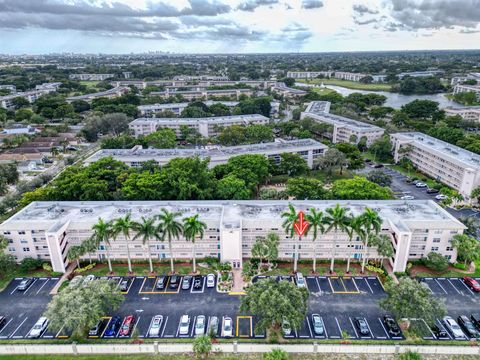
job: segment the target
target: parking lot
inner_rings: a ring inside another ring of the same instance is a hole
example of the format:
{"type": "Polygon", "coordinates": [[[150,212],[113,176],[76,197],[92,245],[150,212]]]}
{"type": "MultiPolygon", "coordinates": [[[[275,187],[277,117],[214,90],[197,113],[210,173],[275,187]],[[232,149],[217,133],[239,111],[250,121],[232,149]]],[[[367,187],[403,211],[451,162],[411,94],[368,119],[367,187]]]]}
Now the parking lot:
{"type": "MultiPolygon", "coordinates": [[[[230,337],[223,329],[225,321],[231,321],[232,327],[231,337],[246,338],[262,338],[266,336],[256,330],[257,318],[239,313],[240,296],[217,292],[216,287],[206,287],[206,277],[202,278],[196,289],[191,286],[187,289],[181,289],[181,278],[177,288],[171,289],[167,278],[163,289],[157,289],[158,277],[131,277],[129,285],[124,294],[125,300],[117,314],[109,314],[103,319],[98,334],[91,336],[91,339],[122,337],[117,329],[113,334],[107,334],[106,330],[111,324],[113,317],[118,316],[122,319],[132,314],[134,319],[129,337],[149,338],[154,316],[162,315],[162,321],[156,338],[190,338],[195,336],[195,324],[199,316],[205,316],[205,330],[215,317],[218,323],[217,337],[230,337]],[[181,331],[181,315],[188,315],[189,322],[186,330],[181,331]]],[[[310,294],[308,302],[308,313],[299,329],[295,329],[285,338],[312,339],[338,339],[343,338],[356,339],[401,340],[404,336],[390,336],[383,321],[384,312],[378,307],[378,302],[385,294],[383,287],[378,278],[371,276],[305,276],[306,286],[310,294]],[[313,315],[319,316],[324,324],[324,332],[316,335],[313,320],[313,315]],[[356,319],[363,319],[369,332],[363,336],[355,324],[356,319]]],[[[45,309],[51,297],[48,293],[59,279],[37,278],[27,290],[21,292],[17,289],[21,279],[13,280],[0,295],[0,315],[6,316],[8,322],[0,331],[0,339],[26,339],[33,326],[45,309]]],[[[478,295],[464,285],[462,279],[446,278],[426,278],[421,280],[436,295],[444,298],[450,315],[455,318],[459,315],[474,313],[478,307],[478,295]]],[[[66,338],[70,335],[61,331],[53,332],[48,329],[39,337],[45,339],[66,338]]],[[[292,276],[275,277],[276,281],[295,281],[292,276]]],[[[434,338],[433,334],[426,328],[425,338],[434,338]]],[[[110,277],[119,285],[124,278],[118,277],[110,277]]],[[[265,276],[253,279],[257,281],[267,278],[265,276]]]]}

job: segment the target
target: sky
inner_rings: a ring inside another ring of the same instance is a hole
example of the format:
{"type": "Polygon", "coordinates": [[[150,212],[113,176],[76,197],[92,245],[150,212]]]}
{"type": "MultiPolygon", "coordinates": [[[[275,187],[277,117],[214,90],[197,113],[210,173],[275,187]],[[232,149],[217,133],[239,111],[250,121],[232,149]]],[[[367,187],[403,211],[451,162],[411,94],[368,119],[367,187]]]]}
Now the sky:
{"type": "Polygon", "coordinates": [[[283,52],[373,51],[390,50],[480,49],[480,0],[164,0],[0,0],[0,54],[38,54],[72,52],[77,53],[140,53],[154,51],[178,53],[260,53],[283,52]]]}

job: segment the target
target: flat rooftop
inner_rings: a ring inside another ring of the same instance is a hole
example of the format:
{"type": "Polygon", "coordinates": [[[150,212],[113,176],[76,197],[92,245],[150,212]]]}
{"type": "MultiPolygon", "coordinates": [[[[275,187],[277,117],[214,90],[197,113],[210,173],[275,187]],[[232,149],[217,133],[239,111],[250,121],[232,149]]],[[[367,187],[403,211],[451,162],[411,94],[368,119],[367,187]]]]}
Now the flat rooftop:
{"type": "Polygon", "coordinates": [[[317,108],[313,108],[309,112],[309,105],[304,113],[304,114],[313,116],[320,119],[319,120],[339,126],[348,127],[354,129],[358,131],[371,131],[376,130],[380,131],[385,130],[377,126],[359,121],[341,116],[328,113],[324,112],[318,112],[321,108],[320,104],[317,108]]]}
{"type": "MultiPolygon", "coordinates": [[[[191,104],[190,102],[182,102],[180,103],[172,103],[156,104],[142,105],[138,106],[139,110],[160,109],[180,108],[184,108],[191,104]]],[[[239,101],[220,101],[206,100],[208,101],[203,101],[204,104],[208,106],[219,103],[227,106],[232,107],[238,105],[239,101]]]]}
{"type": "Polygon", "coordinates": [[[402,200],[328,201],[294,201],[278,200],[256,201],[220,201],[127,201],[49,202],[33,202],[0,225],[0,229],[8,229],[16,226],[23,226],[27,223],[34,227],[38,227],[38,223],[48,222],[53,226],[58,222],[86,223],[90,224],[101,218],[107,221],[129,213],[135,221],[142,216],[152,216],[158,214],[161,208],[180,212],[182,217],[197,214],[204,220],[216,223],[238,223],[240,219],[251,220],[280,220],[281,213],[287,209],[289,204],[293,204],[297,209],[307,211],[313,207],[322,211],[339,203],[354,215],[359,215],[368,207],[378,212],[384,221],[388,220],[403,229],[410,224],[428,224],[432,221],[436,221],[439,228],[465,228],[459,221],[432,200],[416,200],[406,201],[402,200]]]}
{"type": "Polygon", "coordinates": [[[320,114],[329,113],[331,104],[329,101],[313,101],[308,104],[308,105],[305,111],[306,112],[316,114],[320,114]]]}
{"type": "Polygon", "coordinates": [[[198,156],[201,158],[211,157],[209,158],[226,157],[247,154],[251,154],[272,153],[286,151],[322,149],[327,149],[327,146],[312,139],[302,139],[289,141],[263,143],[237,146],[194,149],[144,149],[137,146],[131,149],[104,149],[100,150],[86,160],[89,162],[93,162],[105,157],[113,157],[119,159],[123,158],[148,159],[162,158],[189,157],[198,156]]]}
{"type": "Polygon", "coordinates": [[[106,96],[114,94],[116,94],[121,91],[125,91],[130,89],[126,87],[116,87],[105,91],[87,94],[83,95],[68,97],[67,100],[75,100],[88,99],[92,97],[99,97],[106,96]]]}
{"type": "Polygon", "coordinates": [[[157,95],[174,94],[172,95],[179,94],[200,94],[205,93],[209,94],[222,93],[229,93],[246,92],[250,92],[253,90],[251,89],[247,89],[243,88],[245,89],[229,89],[207,90],[196,90],[174,91],[169,91],[151,92],[152,95],[157,95]]]}
{"type": "Polygon", "coordinates": [[[257,114],[250,114],[246,115],[237,115],[216,117],[196,118],[140,118],[136,119],[129,124],[131,125],[144,123],[155,124],[186,124],[209,123],[224,123],[242,121],[250,121],[261,120],[268,121],[269,119],[263,115],[257,114]]]}
{"type": "Polygon", "coordinates": [[[391,135],[404,140],[409,140],[413,141],[418,144],[433,150],[440,152],[444,155],[453,159],[455,162],[460,161],[469,166],[475,168],[480,168],[480,156],[474,153],[449,143],[443,141],[422,133],[418,132],[409,132],[405,133],[396,133],[391,135]]]}

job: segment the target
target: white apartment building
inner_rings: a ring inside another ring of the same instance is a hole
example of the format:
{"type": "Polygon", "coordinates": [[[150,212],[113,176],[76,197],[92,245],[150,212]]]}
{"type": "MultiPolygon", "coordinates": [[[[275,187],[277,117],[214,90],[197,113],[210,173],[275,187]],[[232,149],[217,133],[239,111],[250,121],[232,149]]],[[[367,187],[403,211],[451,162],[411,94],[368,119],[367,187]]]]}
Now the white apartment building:
{"type": "MultiPolygon", "coordinates": [[[[154,117],[156,113],[164,111],[170,111],[177,115],[181,115],[182,111],[191,103],[187,102],[180,103],[173,103],[159,104],[141,105],[137,107],[141,115],[145,117],[154,117]]],[[[239,101],[216,101],[208,100],[202,102],[208,106],[219,103],[229,107],[234,107],[238,105],[239,101]]]]}
{"type": "Polygon", "coordinates": [[[476,122],[480,122],[480,106],[476,106],[474,107],[456,108],[448,107],[444,109],[445,112],[447,116],[454,116],[459,115],[463,120],[467,121],[476,122]]]}
{"type": "Polygon", "coordinates": [[[451,80],[451,85],[453,86],[464,82],[468,80],[476,80],[478,84],[479,82],[480,84],[480,73],[470,73],[466,75],[457,76],[453,76],[451,80]]]}
{"type": "MultiPolygon", "coordinates": [[[[394,250],[393,258],[387,259],[394,271],[405,271],[408,260],[423,258],[430,252],[440,253],[453,263],[456,259],[456,252],[451,243],[453,236],[462,233],[465,226],[432,200],[403,201],[399,200],[369,201],[228,201],[105,201],[83,202],[33,202],[0,225],[0,233],[8,239],[8,246],[5,252],[12,255],[19,261],[27,257],[39,258],[51,262],[54,271],[64,272],[68,264],[67,254],[70,246],[77,245],[92,235],[92,227],[100,218],[110,222],[129,213],[134,221],[140,221],[141,217],[152,217],[158,214],[162,208],[182,214],[178,219],[198,214],[201,221],[208,225],[203,238],[196,241],[196,257],[201,258],[208,256],[218,257],[222,262],[229,262],[235,267],[242,267],[243,259],[251,258],[251,250],[257,238],[274,231],[280,236],[279,259],[293,260],[296,246],[299,259],[313,259],[313,246],[312,235],[305,236],[300,240],[288,237],[282,227],[281,213],[286,211],[289,204],[293,204],[297,210],[307,212],[312,208],[323,211],[338,204],[347,208],[349,213],[359,215],[368,207],[378,212],[383,221],[380,232],[390,237],[394,250]]],[[[356,237],[350,242],[346,233],[339,233],[337,242],[334,248],[334,233],[330,232],[320,236],[315,243],[318,259],[330,259],[333,250],[336,258],[360,260],[363,252],[362,242],[356,237]]],[[[121,234],[109,247],[110,259],[126,261],[128,245],[132,260],[141,261],[147,258],[146,246],[139,239],[126,241],[121,234]]],[[[192,259],[192,244],[181,237],[172,241],[172,251],[174,259],[192,259]]],[[[156,260],[169,259],[168,243],[152,239],[150,243],[151,256],[156,260]]],[[[90,255],[105,261],[107,244],[101,243],[96,252],[90,255]]],[[[369,250],[369,258],[379,258],[374,247],[369,250]]]]}
{"type": "Polygon", "coordinates": [[[10,109],[14,108],[13,99],[18,98],[16,97],[21,97],[25,99],[30,103],[34,103],[38,98],[46,94],[51,93],[56,91],[61,84],[62,83],[45,83],[41,85],[37,85],[37,89],[25,92],[20,92],[12,94],[5,96],[0,96],[0,107],[6,109],[10,109]]]}
{"type": "Polygon", "coordinates": [[[480,101],[480,85],[466,85],[459,84],[455,85],[453,92],[454,95],[460,93],[467,92],[471,92],[475,93],[478,100],[480,101]]]}
{"type": "Polygon", "coordinates": [[[367,76],[368,76],[368,74],[360,73],[345,72],[335,71],[334,76],[336,79],[352,81],[358,82],[363,78],[367,76]]]}
{"type": "Polygon", "coordinates": [[[400,79],[402,79],[407,76],[412,77],[430,77],[438,75],[444,73],[444,71],[440,70],[427,70],[423,71],[405,72],[403,72],[401,73],[396,76],[400,79]]]}
{"type": "Polygon", "coordinates": [[[233,89],[211,90],[175,91],[168,89],[166,90],[168,91],[154,92],[149,93],[153,96],[158,96],[164,98],[173,97],[179,95],[187,100],[202,99],[208,99],[212,97],[231,97],[239,100],[241,95],[252,96],[254,93],[252,89],[233,89]]]}
{"type": "Polygon", "coordinates": [[[331,77],[333,73],[333,71],[288,71],[286,76],[287,78],[302,79],[312,79],[320,77],[326,78],[324,77],[331,77]]]}
{"type": "Polygon", "coordinates": [[[261,154],[272,160],[278,165],[281,160],[280,155],[286,153],[294,153],[300,155],[306,162],[310,168],[313,168],[314,160],[325,153],[328,148],[327,146],[312,139],[302,139],[289,141],[281,140],[273,142],[227,147],[214,146],[197,149],[143,149],[141,145],[137,145],[131,149],[104,149],[100,150],[85,160],[86,165],[106,157],[111,157],[116,160],[120,161],[131,167],[141,167],[143,163],[154,160],[160,166],[167,164],[170,160],[180,157],[185,158],[198,157],[203,160],[209,158],[209,167],[211,168],[217,165],[227,163],[230,158],[236,156],[250,154],[261,154]]]}
{"type": "Polygon", "coordinates": [[[68,103],[77,100],[82,100],[88,102],[92,101],[94,99],[103,97],[108,98],[114,98],[119,97],[129,92],[131,88],[125,87],[117,87],[101,92],[87,94],[83,95],[67,97],[66,99],[68,103]]]}
{"type": "Polygon", "coordinates": [[[175,131],[179,138],[181,135],[181,126],[186,126],[199,132],[203,137],[210,137],[218,135],[223,127],[235,125],[239,125],[260,124],[264,125],[269,123],[269,118],[258,114],[251,114],[247,115],[239,115],[203,118],[140,118],[133,121],[129,124],[129,128],[133,133],[135,137],[142,135],[148,135],[162,128],[169,128],[175,131]]]}
{"type": "Polygon", "coordinates": [[[281,82],[279,82],[272,85],[271,89],[273,92],[283,96],[286,98],[295,98],[303,96],[304,96],[308,93],[306,91],[293,88],[289,87],[287,87],[285,83],[281,82]]]}
{"type": "Polygon", "coordinates": [[[0,85],[0,90],[3,89],[9,90],[12,94],[15,93],[16,93],[17,89],[16,91],[16,86],[14,85],[0,85]]]}
{"type": "Polygon", "coordinates": [[[69,75],[69,79],[73,80],[90,81],[101,81],[114,77],[114,74],[93,74],[84,73],[80,74],[71,74],[69,75]]]}
{"type": "Polygon", "coordinates": [[[419,132],[413,132],[409,133],[397,133],[391,135],[391,140],[394,145],[394,159],[396,163],[404,156],[410,159],[416,168],[423,173],[455,189],[468,200],[472,191],[480,185],[480,156],[464,149],[419,132]],[[404,154],[399,150],[407,146],[411,146],[412,151],[404,154]]]}
{"type": "Polygon", "coordinates": [[[187,75],[178,75],[173,77],[173,80],[178,81],[195,81],[199,80],[206,81],[227,81],[229,80],[228,76],[224,76],[206,75],[199,75],[195,76],[187,75]]]}
{"type": "Polygon", "coordinates": [[[309,103],[305,111],[301,113],[300,119],[311,118],[317,122],[329,124],[333,127],[331,139],[333,143],[344,142],[352,142],[357,143],[364,137],[366,138],[367,146],[370,146],[373,142],[384,134],[384,129],[377,126],[329,113],[330,104],[327,102],[314,101],[309,103]]]}
{"type": "Polygon", "coordinates": [[[240,84],[244,84],[253,88],[260,88],[267,89],[277,81],[255,80],[236,81],[210,80],[193,81],[179,80],[155,80],[151,81],[133,80],[124,80],[122,81],[113,81],[110,83],[114,86],[134,86],[140,89],[145,89],[146,87],[151,85],[156,86],[164,86],[171,89],[188,87],[192,86],[199,89],[205,90],[211,86],[235,86],[240,84]]]}

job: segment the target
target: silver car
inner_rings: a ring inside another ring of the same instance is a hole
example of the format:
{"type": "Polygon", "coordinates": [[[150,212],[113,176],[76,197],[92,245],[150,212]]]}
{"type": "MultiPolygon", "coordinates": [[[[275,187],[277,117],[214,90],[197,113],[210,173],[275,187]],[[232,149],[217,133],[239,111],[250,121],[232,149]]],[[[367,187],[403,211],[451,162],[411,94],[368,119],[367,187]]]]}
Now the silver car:
{"type": "Polygon", "coordinates": [[[204,315],[199,315],[196,320],[195,327],[195,336],[201,336],[205,334],[205,331],[206,319],[204,315]]]}
{"type": "Polygon", "coordinates": [[[447,316],[443,318],[443,321],[448,330],[450,331],[455,339],[460,339],[465,338],[465,336],[460,327],[457,323],[452,317],[448,316],[447,316]]]}
{"type": "Polygon", "coordinates": [[[31,330],[28,335],[29,338],[39,338],[46,329],[47,329],[49,321],[46,317],[40,317],[34,326],[31,330]]]}
{"type": "Polygon", "coordinates": [[[163,321],[163,316],[161,315],[157,315],[152,318],[150,329],[148,335],[151,337],[159,337],[160,333],[160,331],[163,321]]]}
{"type": "Polygon", "coordinates": [[[189,331],[190,319],[189,315],[182,315],[180,322],[179,329],[179,334],[182,335],[188,335],[189,331]]]}
{"type": "Polygon", "coordinates": [[[218,317],[214,316],[212,316],[209,321],[207,332],[207,334],[213,337],[217,336],[219,323],[218,317]]]}

